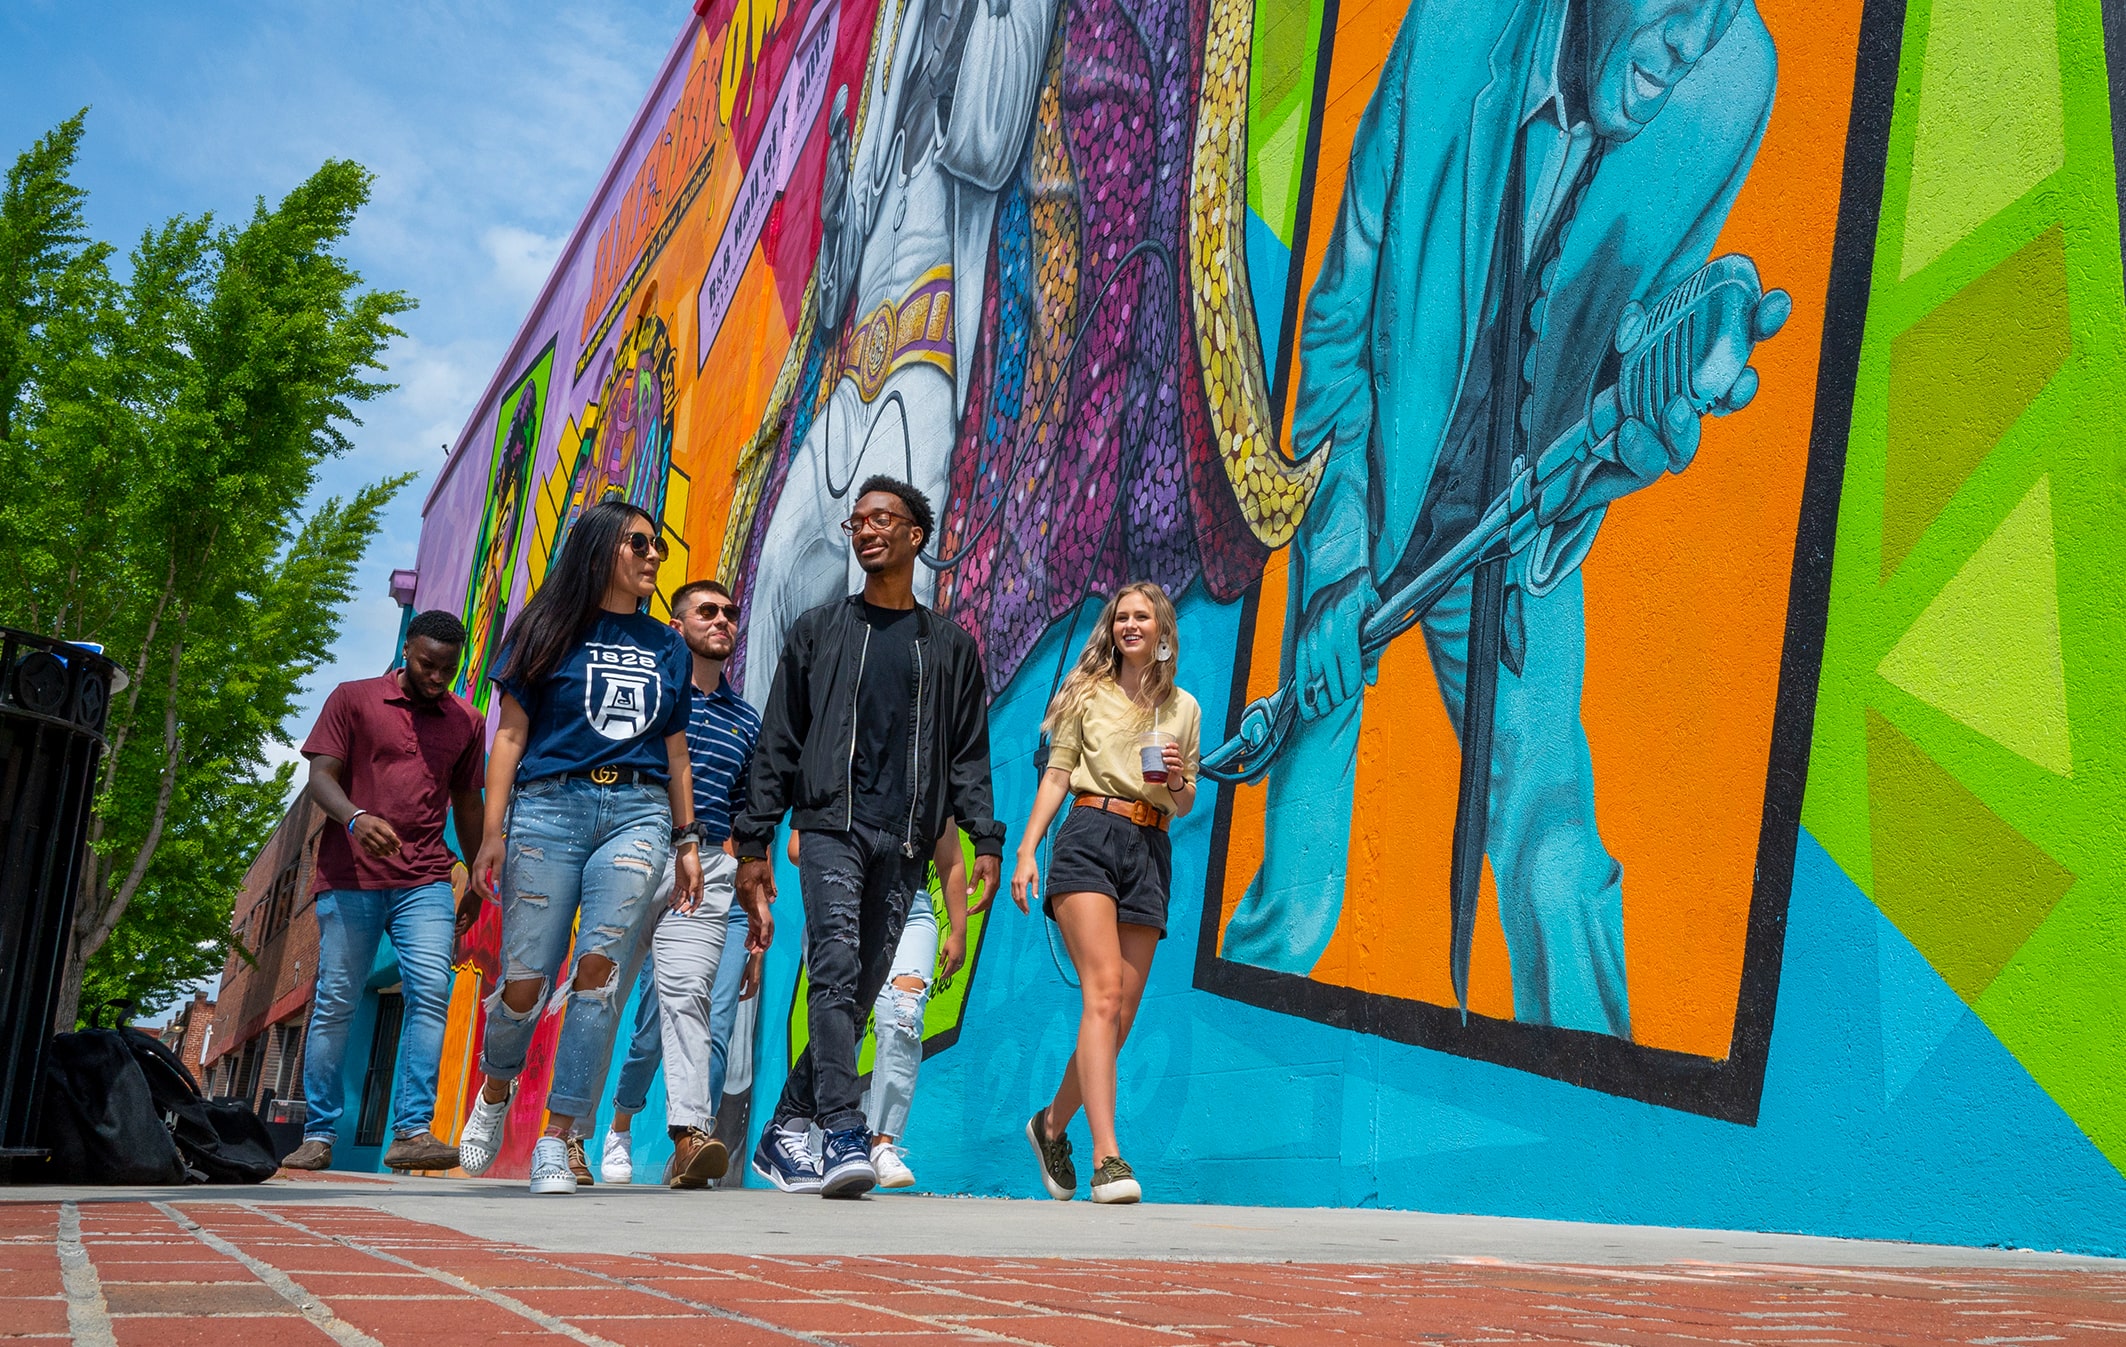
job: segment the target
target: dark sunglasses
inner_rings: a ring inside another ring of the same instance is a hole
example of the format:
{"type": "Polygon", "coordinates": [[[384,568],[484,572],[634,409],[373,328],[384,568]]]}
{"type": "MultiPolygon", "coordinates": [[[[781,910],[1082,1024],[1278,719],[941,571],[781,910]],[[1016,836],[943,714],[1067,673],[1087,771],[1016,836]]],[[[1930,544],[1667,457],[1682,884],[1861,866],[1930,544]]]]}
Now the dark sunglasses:
{"type": "Polygon", "coordinates": [[[623,535],[623,543],[638,557],[647,557],[653,555],[660,557],[669,555],[669,548],[662,538],[642,531],[631,531],[623,535]]]}
{"type": "Polygon", "coordinates": [[[896,521],[914,522],[911,516],[885,509],[880,509],[864,514],[853,514],[841,524],[842,531],[851,538],[867,526],[878,532],[884,533],[890,530],[896,521]]]}
{"type": "Polygon", "coordinates": [[[739,606],[734,602],[719,603],[711,600],[704,600],[695,606],[695,611],[711,616],[720,615],[734,625],[738,623],[740,616],[739,606]]]}

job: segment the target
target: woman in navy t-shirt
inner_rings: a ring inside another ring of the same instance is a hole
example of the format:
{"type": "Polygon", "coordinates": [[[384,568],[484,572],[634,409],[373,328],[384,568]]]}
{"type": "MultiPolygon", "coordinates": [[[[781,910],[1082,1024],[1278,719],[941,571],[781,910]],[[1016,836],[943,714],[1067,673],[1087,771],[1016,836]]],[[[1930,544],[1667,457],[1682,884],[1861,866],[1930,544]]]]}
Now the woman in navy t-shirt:
{"type": "Polygon", "coordinates": [[[471,868],[474,885],[503,904],[503,985],[490,1000],[480,1067],[486,1080],[459,1142],[466,1173],[484,1173],[500,1149],[513,1085],[574,938],[573,975],[547,1100],[548,1124],[534,1148],[530,1185],[533,1194],[575,1191],[566,1144],[575,1118],[595,1111],[621,1013],[619,973],[650,921],[658,883],[677,844],[675,903],[687,911],[699,900],[701,876],[685,735],[691,655],[675,632],[641,612],[667,550],[653,521],[629,504],[610,500],[586,511],[571,529],[543,585],[512,624],[498,661],[499,727],[489,759],[485,840],[471,868]]]}

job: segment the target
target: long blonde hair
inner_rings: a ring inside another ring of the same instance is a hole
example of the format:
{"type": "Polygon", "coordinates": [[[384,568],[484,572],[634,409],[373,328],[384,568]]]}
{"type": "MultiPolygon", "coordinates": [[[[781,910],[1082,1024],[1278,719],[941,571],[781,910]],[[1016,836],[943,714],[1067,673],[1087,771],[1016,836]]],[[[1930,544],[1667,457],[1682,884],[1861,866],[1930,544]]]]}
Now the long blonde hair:
{"type": "Polygon", "coordinates": [[[1172,696],[1175,686],[1173,673],[1179,657],[1178,625],[1173,605],[1163,588],[1155,582],[1141,581],[1124,585],[1109,598],[1086,641],[1078,661],[1052,699],[1042,725],[1043,732],[1053,733],[1057,725],[1080,714],[1101,681],[1117,681],[1124,660],[1112,634],[1119,603],[1132,594],[1143,596],[1151,606],[1158,629],[1158,637],[1168,648],[1168,659],[1153,659],[1143,673],[1138,702],[1147,719],[1172,696]]]}

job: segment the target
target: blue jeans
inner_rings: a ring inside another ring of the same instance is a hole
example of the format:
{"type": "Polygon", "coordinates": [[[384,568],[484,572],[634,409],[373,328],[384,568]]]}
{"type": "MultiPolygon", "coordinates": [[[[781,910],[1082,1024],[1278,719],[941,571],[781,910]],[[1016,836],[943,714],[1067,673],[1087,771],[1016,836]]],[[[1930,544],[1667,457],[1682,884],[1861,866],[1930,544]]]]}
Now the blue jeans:
{"type": "Polygon", "coordinates": [[[909,908],[886,983],[874,1001],[872,1014],[875,1037],[874,1065],[864,1105],[867,1127],[875,1134],[903,1138],[924,1052],[924,1017],[937,966],[940,938],[939,927],[929,892],[919,889],[911,895],[909,908]],[[908,990],[894,984],[905,976],[921,980],[920,990],[908,990]]]}
{"type": "MultiPolygon", "coordinates": [[[[733,903],[727,917],[724,951],[712,989],[710,1023],[711,1035],[709,1101],[712,1111],[719,1110],[746,959],[744,947],[750,926],[743,909],[733,903]]],[[[615,1092],[615,1110],[632,1115],[644,1111],[649,1087],[662,1060],[661,1017],[654,983],[654,954],[646,955],[639,981],[634,1028],[615,1092]]]]}
{"type": "Polygon", "coordinates": [[[646,1104],[648,1091],[662,1058],[660,1025],[661,1015],[655,988],[654,951],[647,951],[637,981],[635,1017],[628,1049],[616,1086],[614,1103],[616,1111],[631,1114],[642,1112],[646,1104]]]}
{"type": "Polygon", "coordinates": [[[392,1126],[396,1136],[411,1136],[427,1130],[433,1119],[439,1062],[453,982],[454,904],[450,883],[441,881],[413,888],[382,890],[328,890],[318,894],[319,952],[313,1007],[305,1044],[303,1083],[307,1114],[305,1137],[333,1141],[343,1109],[340,1075],[348,1028],[369,976],[381,937],[388,932],[397,956],[403,988],[403,1015],[392,1102],[392,1126]]]}
{"type": "Polygon", "coordinates": [[[503,982],[489,998],[481,1070],[491,1081],[512,1081],[520,1073],[545,1004],[551,999],[574,941],[572,969],[589,956],[603,957],[613,964],[611,975],[598,987],[567,990],[567,1008],[556,1046],[547,1109],[558,1116],[583,1117],[593,1113],[602,1089],[620,1019],[623,970],[654,911],[654,898],[670,853],[671,814],[667,794],[661,786],[626,784],[602,786],[581,778],[553,777],[518,786],[509,810],[509,842],[500,885],[503,913],[503,982]],[[501,998],[504,986],[536,979],[542,994],[527,1010],[518,1013],[501,998]]]}

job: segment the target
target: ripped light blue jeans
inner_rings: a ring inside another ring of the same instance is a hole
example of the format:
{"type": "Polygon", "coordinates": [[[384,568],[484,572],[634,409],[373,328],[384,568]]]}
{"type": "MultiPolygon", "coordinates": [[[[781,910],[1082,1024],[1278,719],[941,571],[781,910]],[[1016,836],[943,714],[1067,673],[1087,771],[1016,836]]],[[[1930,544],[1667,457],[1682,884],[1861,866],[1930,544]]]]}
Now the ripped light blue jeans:
{"type": "Polygon", "coordinates": [[[521,1071],[544,1006],[551,1000],[574,939],[572,969],[588,956],[603,956],[615,966],[604,986],[568,992],[546,1107],[555,1114],[580,1118],[592,1114],[602,1090],[623,1007],[622,971],[654,911],[657,892],[670,852],[671,815],[667,793],[661,786],[634,784],[602,786],[579,777],[552,777],[519,785],[509,811],[509,839],[500,887],[503,913],[503,984],[534,978],[542,984],[540,1000],[522,1014],[509,1008],[497,987],[489,997],[481,1068],[489,1080],[512,1081],[521,1071]]]}
{"type": "Polygon", "coordinates": [[[940,937],[936,915],[928,890],[918,888],[913,894],[886,982],[873,1004],[875,1047],[871,1080],[864,1104],[867,1125],[872,1134],[903,1138],[923,1055],[923,1026],[927,1000],[935,979],[940,937]],[[894,984],[905,976],[921,979],[921,990],[910,990],[894,984]]]}

